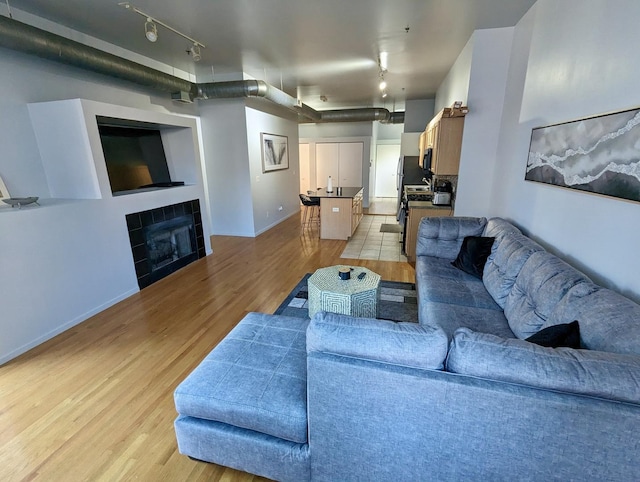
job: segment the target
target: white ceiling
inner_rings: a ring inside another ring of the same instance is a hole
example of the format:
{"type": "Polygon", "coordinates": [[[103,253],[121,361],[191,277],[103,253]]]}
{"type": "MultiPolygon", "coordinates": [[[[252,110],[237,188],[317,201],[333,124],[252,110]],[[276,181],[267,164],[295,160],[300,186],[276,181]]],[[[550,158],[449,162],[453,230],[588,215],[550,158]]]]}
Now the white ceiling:
{"type": "Polygon", "coordinates": [[[9,0],[9,7],[36,15],[196,75],[199,82],[240,78],[243,72],[278,87],[316,109],[377,106],[395,110],[407,99],[430,99],[475,29],[514,26],[536,0],[173,0],[130,0],[132,5],[206,45],[200,63],[194,63],[188,53],[190,42],[158,25],[158,42],[148,42],[144,35],[144,18],[118,5],[120,0],[9,0]],[[381,51],[388,51],[387,98],[382,99],[378,85],[378,58],[381,51]],[[320,100],[320,95],[328,97],[326,103],[320,100]]]}

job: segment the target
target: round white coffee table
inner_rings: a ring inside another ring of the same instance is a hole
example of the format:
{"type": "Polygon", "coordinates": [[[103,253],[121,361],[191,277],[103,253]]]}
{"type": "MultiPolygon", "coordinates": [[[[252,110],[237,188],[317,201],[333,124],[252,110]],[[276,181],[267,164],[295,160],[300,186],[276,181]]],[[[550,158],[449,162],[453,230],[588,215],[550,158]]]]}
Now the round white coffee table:
{"type": "Polygon", "coordinates": [[[308,278],[309,317],[312,318],[317,312],[324,311],[361,317],[376,318],[378,313],[378,301],[380,297],[380,276],[366,268],[360,267],[352,267],[349,280],[342,280],[339,275],[339,269],[349,266],[339,265],[319,269],[308,278]],[[363,272],[365,277],[358,278],[363,272]]]}

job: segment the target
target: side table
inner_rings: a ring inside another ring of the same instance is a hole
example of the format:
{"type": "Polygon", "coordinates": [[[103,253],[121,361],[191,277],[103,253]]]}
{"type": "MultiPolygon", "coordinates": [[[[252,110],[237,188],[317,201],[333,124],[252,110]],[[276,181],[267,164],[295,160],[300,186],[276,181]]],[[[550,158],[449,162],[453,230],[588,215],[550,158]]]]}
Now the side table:
{"type": "Polygon", "coordinates": [[[310,319],[319,311],[324,311],[360,317],[376,318],[378,313],[378,301],[380,297],[380,275],[361,267],[352,267],[349,280],[342,280],[339,276],[339,269],[349,266],[339,265],[318,269],[308,280],[309,314],[310,319]],[[357,278],[362,272],[366,273],[362,279],[357,278]]]}

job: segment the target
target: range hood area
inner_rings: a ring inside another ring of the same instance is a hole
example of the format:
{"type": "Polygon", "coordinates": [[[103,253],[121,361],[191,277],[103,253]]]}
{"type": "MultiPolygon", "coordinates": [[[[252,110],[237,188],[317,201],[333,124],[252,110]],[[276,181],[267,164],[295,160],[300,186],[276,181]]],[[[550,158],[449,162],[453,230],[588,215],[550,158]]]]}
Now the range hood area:
{"type": "Polygon", "coordinates": [[[299,100],[261,80],[248,80],[206,83],[194,83],[52,33],[0,15],[0,46],[128,81],[168,93],[175,102],[192,102],[197,100],[248,97],[261,98],[295,113],[299,123],[351,122],[376,121],[393,124],[404,122],[404,112],[390,112],[386,109],[375,107],[356,109],[317,111],[299,100]]]}

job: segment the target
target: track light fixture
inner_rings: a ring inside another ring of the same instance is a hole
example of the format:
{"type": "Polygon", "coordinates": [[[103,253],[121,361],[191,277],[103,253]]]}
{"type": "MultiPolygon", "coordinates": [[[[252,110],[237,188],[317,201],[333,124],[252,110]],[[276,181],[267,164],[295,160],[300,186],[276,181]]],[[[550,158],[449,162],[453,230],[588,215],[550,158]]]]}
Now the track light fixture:
{"type": "Polygon", "coordinates": [[[129,10],[146,18],[145,25],[145,37],[151,42],[156,42],[158,38],[157,24],[188,40],[192,43],[191,48],[187,51],[196,62],[201,60],[201,48],[207,48],[204,44],[192,38],[172,27],[144,12],[128,2],[120,2],[119,5],[128,10],[129,10]]]}
{"type": "Polygon", "coordinates": [[[156,25],[151,18],[147,18],[147,20],[145,23],[145,35],[147,39],[151,42],[156,42],[158,37],[157,31],[157,27],[156,25]]]}
{"type": "Polygon", "coordinates": [[[379,87],[381,91],[384,91],[386,89],[387,85],[386,81],[382,78],[379,84],[379,87]]]}
{"type": "Polygon", "coordinates": [[[190,49],[190,53],[192,57],[193,61],[198,62],[201,60],[201,54],[199,45],[195,42],[192,47],[190,49]]]}

